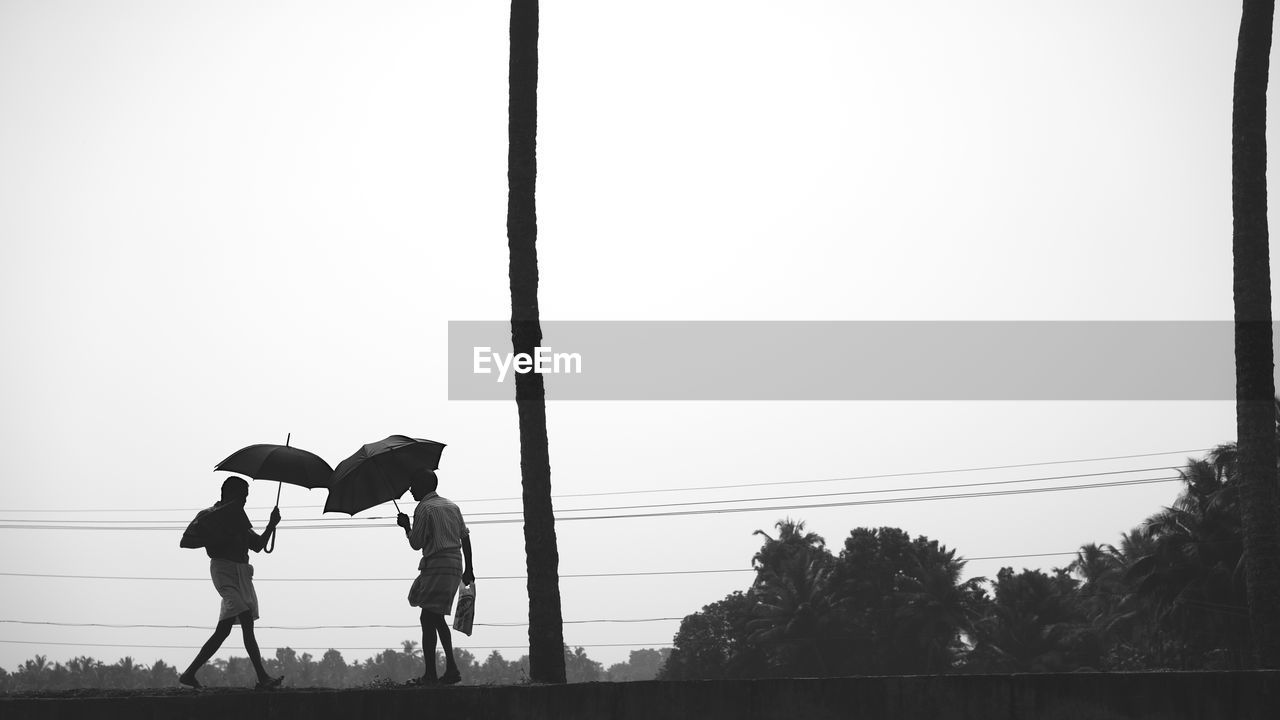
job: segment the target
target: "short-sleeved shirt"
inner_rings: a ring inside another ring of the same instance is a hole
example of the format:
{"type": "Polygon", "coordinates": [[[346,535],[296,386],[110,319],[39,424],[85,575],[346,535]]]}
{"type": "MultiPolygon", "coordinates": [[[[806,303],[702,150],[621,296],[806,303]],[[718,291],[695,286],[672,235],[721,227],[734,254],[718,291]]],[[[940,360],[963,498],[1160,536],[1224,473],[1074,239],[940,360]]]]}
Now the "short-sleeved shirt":
{"type": "Polygon", "coordinates": [[[462,538],[470,534],[457,505],[432,491],[422,499],[416,507],[410,533],[410,538],[413,544],[422,546],[423,557],[429,557],[441,551],[459,549],[462,544],[462,538]]]}
{"type": "Polygon", "coordinates": [[[252,525],[243,507],[214,507],[207,520],[213,532],[205,547],[208,557],[212,559],[222,559],[240,563],[249,563],[249,535],[252,525]]]}

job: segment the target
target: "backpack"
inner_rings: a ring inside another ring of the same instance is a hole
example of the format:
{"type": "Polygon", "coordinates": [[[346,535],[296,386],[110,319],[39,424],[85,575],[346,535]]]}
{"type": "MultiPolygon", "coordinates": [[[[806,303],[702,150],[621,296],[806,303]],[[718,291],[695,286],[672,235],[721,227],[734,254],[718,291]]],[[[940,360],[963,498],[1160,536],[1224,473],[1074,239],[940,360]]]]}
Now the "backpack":
{"type": "Polygon", "coordinates": [[[211,539],[217,535],[216,530],[210,526],[213,520],[212,515],[218,506],[214,506],[200,511],[189,524],[184,532],[180,541],[180,548],[198,549],[206,546],[211,539]]]}

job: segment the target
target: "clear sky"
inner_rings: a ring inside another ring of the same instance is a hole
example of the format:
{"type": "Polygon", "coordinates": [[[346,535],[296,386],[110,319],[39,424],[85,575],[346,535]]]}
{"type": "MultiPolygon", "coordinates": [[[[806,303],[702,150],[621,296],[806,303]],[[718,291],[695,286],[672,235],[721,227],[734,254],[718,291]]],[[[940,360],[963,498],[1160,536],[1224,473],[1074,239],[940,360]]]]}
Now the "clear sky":
{"type": "MultiPolygon", "coordinates": [[[[487,512],[516,510],[521,487],[514,404],[450,401],[445,390],[447,321],[508,318],[506,207],[507,3],[496,2],[257,2],[0,0],[0,478],[0,573],[207,578],[204,554],[178,549],[179,530],[6,529],[16,521],[155,521],[172,528],[218,498],[217,461],[242,446],[286,439],[335,463],[363,444],[397,432],[446,442],[440,488],[472,519],[478,582],[476,633],[457,644],[514,658],[525,652],[522,536],[519,523],[479,524],[487,512]]],[[[548,0],[542,4],[538,211],[542,317],[559,320],[1227,320],[1231,319],[1230,110],[1238,2],[913,2],[658,0],[643,4],[548,0]]],[[[1029,402],[572,402],[548,406],[552,474],[558,510],[831,493],[1166,467],[1234,436],[1234,407],[1228,402],[1029,402]],[[655,494],[575,495],[841,478],[1169,452],[1165,456],[964,473],[655,494]]],[[[1176,494],[1171,483],[981,499],[559,523],[562,574],[746,569],[764,530],[786,515],[803,519],[837,548],[852,527],[892,525],[937,539],[970,557],[1070,552],[1086,541],[1112,542],[1176,494]]],[[[284,487],[278,551],[256,558],[263,649],[342,647],[349,662],[417,636],[405,595],[417,561],[398,528],[290,530],[290,522],[319,520],[324,492],[284,487]]],[[[185,630],[0,624],[0,666],[10,669],[32,654],[188,662],[216,619],[217,597],[207,581],[0,577],[0,621],[196,626],[185,630]]],[[[566,621],[676,619],[750,583],[744,572],[563,579],[566,621]]],[[[624,659],[630,647],[669,644],[678,620],[566,624],[565,639],[606,664],[624,659]]],[[[971,561],[972,574],[993,575],[1002,564],[1049,568],[1069,556],[971,561]]],[[[277,487],[253,483],[249,515],[264,524],[277,487]]],[[[1055,484],[1171,475],[1159,468],[1140,475],[1066,479],[1055,484]]],[[[244,653],[235,635],[219,656],[244,653]]]]}

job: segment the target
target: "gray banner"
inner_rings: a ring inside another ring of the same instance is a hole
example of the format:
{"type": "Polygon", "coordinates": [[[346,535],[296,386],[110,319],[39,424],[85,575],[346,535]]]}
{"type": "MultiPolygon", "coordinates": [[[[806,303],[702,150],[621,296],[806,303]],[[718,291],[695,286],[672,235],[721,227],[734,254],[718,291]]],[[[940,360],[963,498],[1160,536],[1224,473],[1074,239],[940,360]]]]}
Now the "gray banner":
{"type": "MultiPolygon", "coordinates": [[[[1070,321],[1057,322],[721,321],[544,321],[541,358],[527,358],[523,367],[542,366],[548,400],[805,400],[1234,400],[1234,327],[1232,322],[1070,321]]],[[[510,324],[505,321],[449,322],[448,389],[450,400],[512,400],[518,359],[512,358],[510,324]]]]}

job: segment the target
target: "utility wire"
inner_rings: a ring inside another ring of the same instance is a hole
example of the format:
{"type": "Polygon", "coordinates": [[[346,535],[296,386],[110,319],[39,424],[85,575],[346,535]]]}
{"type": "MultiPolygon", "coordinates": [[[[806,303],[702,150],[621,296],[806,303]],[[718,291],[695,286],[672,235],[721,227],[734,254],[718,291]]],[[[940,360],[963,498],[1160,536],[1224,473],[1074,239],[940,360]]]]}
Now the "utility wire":
{"type": "MultiPolygon", "coordinates": [[[[207,625],[144,624],[128,624],[44,621],[0,619],[0,624],[12,624],[61,627],[86,627],[116,629],[182,629],[209,630],[207,625]]],[[[291,631],[304,631],[354,629],[420,629],[420,624],[334,624],[325,625],[296,626],[254,625],[260,629],[291,631]]],[[[1219,610],[1229,614],[1247,614],[1248,606],[1221,603],[1185,598],[1176,598],[1174,603],[1199,606],[1207,610],[1219,610]]],[[[563,620],[561,624],[636,623],[683,621],[683,617],[672,617],[617,619],[563,620]]],[[[493,623],[473,623],[480,627],[528,627],[528,622],[497,622],[493,623]]],[[[1104,597],[1128,597],[1126,593],[1082,592],[1075,595],[1079,598],[1104,597]]]]}
{"type": "MultiPolygon", "coordinates": [[[[0,623],[42,626],[67,627],[88,627],[118,629],[184,629],[207,630],[207,626],[185,625],[153,624],[76,623],[70,622],[0,619],[0,623]]],[[[305,631],[347,629],[419,629],[419,624],[339,624],[335,625],[285,626],[262,625],[257,627],[263,629],[294,631],[305,631]]],[[[1184,598],[1176,598],[1174,603],[1198,606],[1206,610],[1220,612],[1226,614],[1247,616],[1247,606],[1184,598]]],[[[565,620],[561,624],[624,623],[641,623],[683,620],[682,616],[656,618],[565,620]]],[[[1128,597],[1127,593],[1091,592],[1078,592],[1075,597],[1081,598],[1104,597],[1128,597]]],[[[477,626],[492,627],[525,627],[529,623],[517,622],[498,623],[476,623],[477,626]]]]}
{"type": "MultiPolygon", "coordinates": [[[[13,644],[90,647],[165,649],[196,649],[201,646],[189,645],[122,644],[113,643],[42,641],[0,639],[0,643],[13,644]]],[[[1248,618],[1247,607],[1184,599],[1176,599],[1175,603],[1196,606],[1207,612],[1241,618],[1248,618]]],[[[161,628],[208,629],[203,627],[189,626],[142,625],[109,625],[89,623],[65,623],[0,620],[0,622],[58,626],[132,628],[161,628]]],[[[280,630],[306,630],[344,628],[366,628],[417,629],[418,625],[353,625],[349,626],[289,627],[285,626],[261,626],[265,628],[280,630]]],[[[672,647],[672,643],[606,643],[602,644],[568,644],[573,647],[672,647]]],[[[376,646],[354,647],[326,647],[320,646],[296,647],[285,645],[294,650],[335,650],[362,651],[395,650],[391,648],[376,646]]],[[[486,649],[527,649],[528,645],[497,646],[482,645],[467,647],[459,646],[459,649],[481,648],[486,649]]],[[[1079,597],[1117,596],[1117,593],[1086,593],[1079,597]]],[[[634,621],[641,622],[684,619],[680,618],[660,618],[634,621]]],[[[618,621],[581,621],[579,622],[619,622],[618,621]]]]}
{"type": "MultiPolygon", "coordinates": [[[[589,512],[643,509],[651,509],[663,507],[682,507],[744,502],[765,502],[826,497],[838,497],[879,494],[1011,485],[1058,480],[1098,477],[1125,474],[1171,470],[1177,468],[1163,467],[1041,477],[1010,480],[942,485],[822,493],[718,500],[681,502],[594,508],[564,508],[560,512],[589,512]]],[[[512,513],[469,513],[467,517],[489,515],[503,515],[512,513]]]]}
{"type": "MultiPolygon", "coordinates": [[[[552,499],[675,492],[807,484],[859,480],[895,478],[975,472],[1130,459],[1207,452],[1213,448],[1196,449],[1122,455],[1114,456],[949,469],[800,480],[699,486],[565,494],[554,494],[552,499]]],[[[0,509],[0,512],[27,513],[68,513],[73,512],[98,513],[159,512],[195,512],[202,508],[154,508],[98,509],[0,509]]],[[[455,501],[461,503],[515,501],[523,499],[519,497],[479,498],[455,501]]],[[[313,509],[324,505],[281,506],[281,509],[313,509]]],[[[255,507],[248,510],[270,510],[270,507],[255,507]]]]}
{"type": "MultiPolygon", "coordinates": [[[[733,503],[766,502],[801,499],[909,492],[1012,485],[1059,480],[1087,478],[1171,470],[1176,468],[1162,467],[1051,476],[998,481],[850,491],[778,496],[743,498],[587,508],[558,508],[557,512],[605,512],[626,510],[700,506],[733,503]]],[[[166,519],[162,520],[45,520],[40,522],[47,524],[71,525],[88,522],[98,525],[135,525],[185,522],[185,520],[166,519]]],[[[519,515],[521,510],[514,511],[466,513],[466,518],[519,515]]],[[[281,522],[286,528],[298,523],[314,523],[317,519],[286,519],[281,522]]],[[[20,519],[0,518],[0,523],[27,523],[32,521],[20,519]]],[[[370,516],[359,520],[395,519],[390,516],[370,516]]]]}
{"type": "MultiPolygon", "coordinates": [[[[1004,496],[1128,486],[1181,481],[1182,477],[1166,477],[1101,483],[983,492],[871,500],[761,507],[698,510],[556,518],[557,521],[589,520],[600,520],[718,514],[765,511],[779,511],[874,505],[1004,496]]],[[[488,521],[480,520],[474,524],[492,524],[509,522],[500,520],[488,521]]]]}
{"type": "MultiPolygon", "coordinates": [[[[15,644],[62,646],[88,647],[167,649],[182,649],[189,650],[200,649],[200,645],[170,645],[70,642],[60,642],[25,640],[0,639],[0,643],[15,644]]],[[[670,641],[655,643],[616,643],[588,644],[566,643],[570,648],[623,647],[658,648],[673,646],[670,641]]],[[[396,650],[385,646],[353,647],[312,646],[308,647],[277,646],[298,650],[306,650],[325,651],[329,650],[352,651],[377,651],[396,650]]],[[[463,650],[478,649],[503,650],[515,650],[528,649],[528,645],[497,646],[493,645],[474,645],[468,646],[456,645],[457,649],[463,650]]]]}
{"type": "MultiPolygon", "coordinates": [[[[0,619],[0,624],[12,624],[63,627],[86,627],[116,629],[192,629],[208,631],[210,626],[150,624],[75,623],[69,622],[17,620],[0,619]]],[[[260,625],[255,623],[254,628],[290,631],[306,631],[344,629],[420,629],[421,624],[350,624],[299,626],[284,626],[260,625]]],[[[567,620],[561,620],[562,624],[643,623],[683,620],[683,617],[663,617],[659,618],[567,620]]],[[[475,622],[474,627],[528,627],[528,622],[507,622],[485,623],[475,622]]]]}
{"type": "MultiPolygon", "coordinates": [[[[208,577],[123,576],[8,572],[0,572],[0,576],[64,579],[205,582],[209,581],[208,577]]],[[[561,574],[560,579],[571,578],[628,577],[756,572],[755,568],[730,568],[726,569],[691,570],[561,574]]],[[[322,578],[280,578],[265,577],[255,578],[255,582],[375,582],[386,581],[405,582],[405,577],[322,578]]],[[[971,561],[1060,556],[1075,556],[1077,552],[1053,552],[971,557],[957,557],[957,560],[971,561]]],[[[525,575],[481,577],[485,581],[502,580],[527,580],[525,575]]]]}
{"type": "MultiPolygon", "coordinates": [[[[556,522],[706,515],[748,512],[769,512],[946,500],[980,498],[1139,485],[1181,481],[1182,477],[1164,477],[1110,482],[972,493],[963,493],[901,498],[774,506],[671,511],[663,512],[556,517],[556,522]]],[[[66,525],[34,524],[8,522],[0,525],[0,529],[145,531],[149,530],[180,531],[185,529],[186,525],[146,526],[117,526],[98,524],[66,525]]],[[[322,523],[290,526],[290,530],[352,529],[385,528],[384,524],[322,523]]],[[[468,525],[509,524],[523,522],[522,518],[471,521],[468,525]]]]}
{"type": "MultiPolygon", "coordinates": [[[[61,575],[42,573],[0,573],[0,577],[31,578],[55,578],[75,580],[177,580],[189,583],[208,583],[210,578],[173,578],[139,577],[135,575],[61,575]]],[[[593,573],[565,574],[558,578],[608,578],[641,577],[641,575],[693,575],[707,573],[754,573],[755,569],[747,568],[723,570],[655,570],[648,573],[593,573]]],[[[351,583],[406,582],[407,578],[254,578],[254,583],[351,583]]],[[[480,577],[487,582],[491,580],[527,580],[526,575],[495,575],[495,577],[480,577]]]]}

